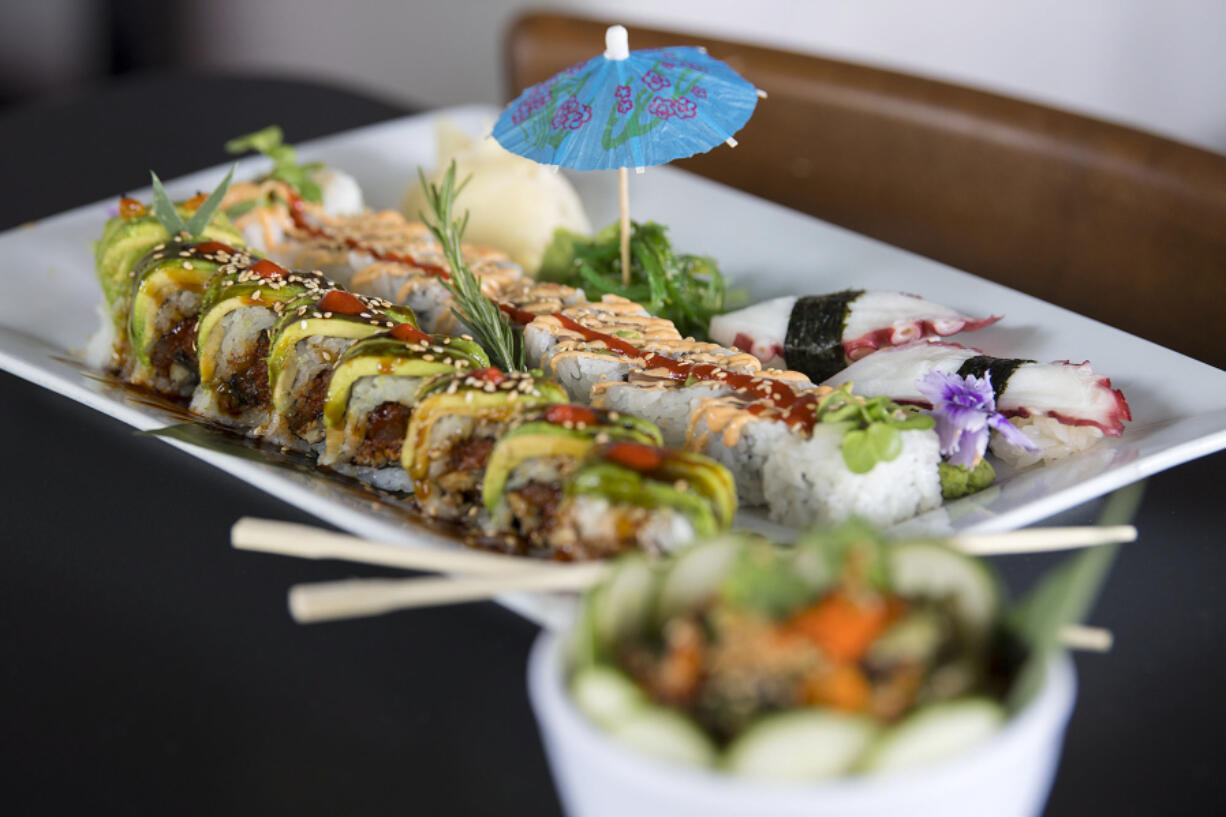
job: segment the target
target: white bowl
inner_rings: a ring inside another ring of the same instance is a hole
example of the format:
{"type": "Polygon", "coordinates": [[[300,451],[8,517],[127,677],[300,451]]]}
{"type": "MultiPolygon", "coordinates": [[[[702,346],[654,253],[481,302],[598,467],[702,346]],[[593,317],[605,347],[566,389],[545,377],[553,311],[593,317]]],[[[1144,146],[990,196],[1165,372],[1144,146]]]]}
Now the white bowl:
{"type": "Polygon", "coordinates": [[[971,753],[909,773],[802,785],[768,784],[738,779],[714,771],[682,767],[653,759],[618,744],[575,709],[564,683],[561,638],[547,630],[535,642],[528,667],[529,692],[557,787],[567,813],[573,817],[669,817],[692,814],[707,817],[767,817],[771,815],[804,815],[808,817],[921,817],[1029,817],[1040,814],[1047,797],[1059,759],[1065,728],[1075,700],[1076,682],[1072,662],[1064,655],[1052,662],[1043,687],[1032,703],[971,753]]]}

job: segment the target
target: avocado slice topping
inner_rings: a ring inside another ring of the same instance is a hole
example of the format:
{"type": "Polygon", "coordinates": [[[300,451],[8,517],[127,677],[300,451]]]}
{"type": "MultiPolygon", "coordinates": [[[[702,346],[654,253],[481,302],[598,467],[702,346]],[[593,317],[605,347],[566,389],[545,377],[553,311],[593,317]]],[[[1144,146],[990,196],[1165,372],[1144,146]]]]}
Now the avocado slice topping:
{"type": "Polygon", "coordinates": [[[381,333],[356,342],[344,353],[334,368],[328,388],[324,409],[325,424],[329,427],[336,427],[344,424],[353,387],[364,377],[381,375],[426,378],[459,370],[478,370],[489,366],[488,357],[478,344],[458,338],[449,338],[445,343],[423,344],[410,344],[381,333]]]}

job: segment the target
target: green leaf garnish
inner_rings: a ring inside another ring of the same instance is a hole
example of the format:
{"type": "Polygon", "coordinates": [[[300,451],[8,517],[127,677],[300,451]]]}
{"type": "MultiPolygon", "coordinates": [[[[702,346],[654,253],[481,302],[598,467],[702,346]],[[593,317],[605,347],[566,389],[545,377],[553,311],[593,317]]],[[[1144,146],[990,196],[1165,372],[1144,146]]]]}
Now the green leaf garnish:
{"type": "MultiPolygon", "coordinates": [[[[1066,625],[1081,622],[1092,606],[1119,551],[1120,545],[1100,545],[1083,551],[1047,573],[1009,613],[1009,623],[1028,648],[1028,656],[1009,693],[1008,705],[1015,710],[1025,705],[1041,685],[1051,653],[1058,647],[1060,630],[1066,625]]],[[[1126,487],[1112,494],[1097,523],[1104,526],[1130,523],[1144,493],[1144,481],[1126,487]]]]}
{"type": "Polygon", "coordinates": [[[496,304],[482,293],[480,283],[463,257],[461,241],[468,222],[468,211],[459,219],[453,217],[455,201],[467,180],[456,185],[456,163],[452,161],[440,184],[429,183],[419,168],[419,176],[432,217],[418,215],[440,244],[451,271],[450,278],[442,281],[454,298],[451,313],[470,328],[494,364],[505,371],[526,371],[522,344],[518,343],[507,316],[496,304]]]}
{"type": "Polygon", "coordinates": [[[590,299],[597,300],[605,294],[616,294],[641,303],[650,314],[671,320],[682,335],[706,340],[710,318],[731,308],[722,275],[712,258],[674,254],[664,226],[649,222],[633,223],[630,242],[632,265],[629,285],[622,284],[619,225],[615,223],[590,238],[559,229],[545,252],[538,278],[584,288],[590,299]]]}
{"type": "Polygon", "coordinates": [[[154,215],[171,237],[178,236],[186,232],[187,228],[179,214],[173,202],[167,194],[161,181],[155,172],[151,171],[153,192],[152,209],[154,215]]]}
{"type": "Polygon", "coordinates": [[[207,227],[225,195],[234,171],[233,165],[222,181],[211,193],[185,224],[175,204],[167,194],[161,181],[155,172],[151,171],[153,194],[152,206],[153,214],[172,237],[185,236],[189,239],[199,238],[207,227]]]}
{"type": "Polygon", "coordinates": [[[232,165],[222,181],[198,208],[186,224],[186,229],[190,237],[194,238],[202,235],[222,201],[230,184],[235,167],[232,165]]]}
{"type": "Polygon", "coordinates": [[[813,597],[813,589],[792,566],[791,561],[770,545],[745,547],[721,585],[720,595],[728,603],[758,611],[770,617],[781,617],[807,603],[813,597]]]}
{"type": "Polygon", "coordinates": [[[869,524],[854,518],[831,528],[815,528],[801,535],[795,543],[796,551],[815,550],[825,564],[827,574],[842,582],[865,583],[879,590],[886,590],[890,586],[888,546],[877,531],[869,524]]]}
{"type": "Polygon", "coordinates": [[[322,163],[299,164],[293,147],[284,143],[282,129],[276,125],[272,125],[258,131],[229,140],[225,145],[225,150],[232,154],[240,154],[249,151],[255,151],[263,154],[273,160],[273,169],[268,177],[284,182],[296,191],[302,198],[315,203],[322,202],[322,191],[319,185],[310,179],[309,174],[322,167],[322,163]]]}
{"type": "Polygon", "coordinates": [[[898,405],[885,397],[863,398],[851,393],[851,383],[844,384],[821,399],[818,404],[817,421],[823,423],[843,423],[848,425],[842,445],[843,461],[854,474],[868,473],[879,462],[890,462],[901,454],[903,444],[900,433],[904,430],[933,428],[935,422],[931,416],[920,413],[918,409],[898,405]]]}

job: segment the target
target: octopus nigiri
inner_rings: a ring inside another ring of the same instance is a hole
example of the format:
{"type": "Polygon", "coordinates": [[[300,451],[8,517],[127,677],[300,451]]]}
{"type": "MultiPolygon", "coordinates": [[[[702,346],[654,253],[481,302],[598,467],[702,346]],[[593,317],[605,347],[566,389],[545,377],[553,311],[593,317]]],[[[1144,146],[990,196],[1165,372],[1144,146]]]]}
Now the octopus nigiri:
{"type": "Polygon", "coordinates": [[[1124,432],[1124,422],[1132,418],[1123,392],[1112,388],[1110,379],[1094,372],[1088,361],[1078,364],[1067,361],[1041,363],[1031,360],[992,357],[959,344],[921,339],[895,348],[883,350],[856,362],[827,380],[824,386],[852,382],[854,391],[865,396],[885,395],[898,402],[930,406],[917,384],[931,370],[989,378],[996,400],[996,407],[1038,445],[1040,451],[1030,456],[994,437],[992,451],[1013,464],[1025,465],[1040,459],[1051,460],[1087,448],[1103,436],[1118,437],[1124,432]]]}
{"type": "Polygon", "coordinates": [[[899,345],[922,338],[978,330],[999,320],[999,316],[976,318],[909,294],[886,291],[847,290],[833,294],[771,299],[712,319],[708,330],[714,341],[756,355],[767,367],[786,368],[802,372],[816,382],[830,377],[846,366],[880,348],[899,345]]]}

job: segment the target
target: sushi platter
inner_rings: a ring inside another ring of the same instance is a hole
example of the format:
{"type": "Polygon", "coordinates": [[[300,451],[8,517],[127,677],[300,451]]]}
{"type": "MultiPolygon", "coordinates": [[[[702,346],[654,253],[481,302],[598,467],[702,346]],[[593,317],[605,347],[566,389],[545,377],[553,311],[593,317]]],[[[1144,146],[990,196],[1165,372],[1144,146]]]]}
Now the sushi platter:
{"type": "MultiPolygon", "coordinates": [[[[1144,340],[1006,288],[679,171],[661,167],[636,180],[636,214],[668,225],[673,242],[717,258],[731,285],[746,289],[751,302],[852,289],[915,293],[967,316],[1002,316],[964,341],[989,356],[1040,361],[1092,361],[1093,369],[1127,397],[1131,418],[1120,435],[1103,438],[1086,450],[1063,459],[1015,467],[999,462],[994,486],[898,521],[898,531],[933,535],[1010,530],[1033,523],[1182,462],[1226,448],[1226,373],[1144,340]]],[[[8,264],[13,295],[0,306],[0,367],[146,431],[184,423],[184,407],[125,387],[86,362],[84,352],[99,321],[97,284],[90,247],[114,213],[116,199],[107,199],[0,235],[0,255],[8,264]]],[[[392,483],[374,490],[348,478],[302,466],[301,458],[242,444],[222,436],[179,434],[168,439],[174,445],[341,528],[366,537],[418,547],[457,547],[454,535],[405,507],[392,483]]],[[[402,119],[300,145],[300,155],[352,174],[370,208],[393,208],[418,169],[434,162],[436,120],[444,116],[474,136],[482,134],[497,111],[470,106],[402,119]]],[[[615,178],[580,172],[570,177],[597,225],[614,220],[615,178]]],[[[179,200],[215,188],[227,169],[220,166],[166,183],[169,195],[179,200]]],[[[566,606],[554,599],[509,596],[506,603],[533,619],[554,621],[566,606]]],[[[742,509],[733,524],[786,539],[789,526],[755,508],[742,509]]],[[[627,435],[620,458],[660,440],[623,424],[615,432],[627,435]]],[[[263,168],[258,159],[242,159],[233,170],[235,179],[254,178],[263,168]]],[[[349,295],[354,309],[378,311],[378,302],[349,295]]],[[[542,390],[512,378],[508,387],[538,397],[542,390]]],[[[685,479],[699,485],[705,465],[691,463],[685,479]]],[[[476,371],[486,364],[480,349],[464,351],[476,371]]],[[[342,315],[350,303],[337,294],[328,305],[342,315]]],[[[401,332],[403,315],[389,310],[387,325],[401,332]]],[[[711,498],[716,521],[731,503],[711,498]]],[[[461,378],[455,389],[492,390],[461,378]]],[[[148,202],[149,190],[115,192],[148,202]]],[[[619,420],[601,415],[600,427],[612,430],[619,420]]],[[[198,246],[193,261],[213,262],[198,246]]]]}

